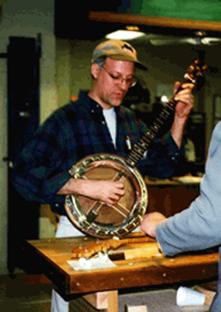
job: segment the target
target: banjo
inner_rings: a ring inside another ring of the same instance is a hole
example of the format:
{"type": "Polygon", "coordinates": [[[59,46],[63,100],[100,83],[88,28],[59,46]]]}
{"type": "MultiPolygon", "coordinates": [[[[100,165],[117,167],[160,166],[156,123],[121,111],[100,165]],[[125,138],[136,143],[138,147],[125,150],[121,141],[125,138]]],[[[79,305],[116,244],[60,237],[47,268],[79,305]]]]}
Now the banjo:
{"type": "MultiPolygon", "coordinates": [[[[127,158],[120,157],[116,155],[104,153],[90,155],[84,158],[72,166],[69,172],[73,178],[78,179],[111,180],[116,181],[120,180],[124,183],[125,195],[114,205],[108,205],[103,202],[79,195],[66,195],[65,200],[65,208],[67,215],[72,223],[80,230],[84,233],[97,238],[111,238],[116,237],[120,238],[125,236],[136,228],[139,224],[147,210],[148,200],[148,194],[145,182],[139,171],[135,168],[140,159],[141,160],[144,154],[149,148],[156,137],[171,117],[175,110],[176,102],[173,96],[163,108],[140,140],[134,144],[127,158]]],[[[202,85],[204,76],[207,66],[197,59],[188,67],[184,77],[184,82],[191,82],[194,86],[198,88],[202,85]]]]}

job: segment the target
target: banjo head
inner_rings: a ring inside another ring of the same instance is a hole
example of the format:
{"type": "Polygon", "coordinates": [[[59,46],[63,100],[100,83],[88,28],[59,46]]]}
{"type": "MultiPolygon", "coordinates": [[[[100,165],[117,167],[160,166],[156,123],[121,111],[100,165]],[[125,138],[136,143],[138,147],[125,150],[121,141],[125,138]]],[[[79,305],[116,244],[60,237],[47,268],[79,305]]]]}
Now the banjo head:
{"type": "Polygon", "coordinates": [[[71,175],[75,178],[79,179],[110,180],[116,179],[122,181],[125,187],[125,195],[114,205],[107,205],[104,203],[87,197],[76,195],[67,195],[65,199],[65,209],[70,220],[78,229],[88,235],[101,238],[122,237],[134,230],[140,223],[143,216],[146,212],[148,201],[148,195],[146,185],[141,175],[137,169],[129,167],[124,159],[118,156],[110,154],[94,154],[83,159],[73,166],[70,170],[71,175]]]}

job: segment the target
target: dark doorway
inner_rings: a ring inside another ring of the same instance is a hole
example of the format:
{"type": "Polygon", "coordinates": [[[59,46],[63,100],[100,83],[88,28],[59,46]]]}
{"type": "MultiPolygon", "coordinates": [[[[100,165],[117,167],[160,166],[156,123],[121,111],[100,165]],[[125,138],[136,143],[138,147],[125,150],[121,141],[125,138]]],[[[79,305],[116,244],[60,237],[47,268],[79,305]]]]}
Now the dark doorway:
{"type": "Polygon", "coordinates": [[[25,144],[33,134],[39,125],[39,73],[40,51],[40,42],[39,38],[10,37],[7,52],[8,95],[8,154],[7,158],[8,164],[8,269],[10,273],[13,273],[16,267],[23,267],[26,259],[23,253],[24,243],[26,239],[34,239],[38,238],[39,206],[38,204],[25,201],[16,191],[12,184],[12,169],[14,160],[25,144]]]}

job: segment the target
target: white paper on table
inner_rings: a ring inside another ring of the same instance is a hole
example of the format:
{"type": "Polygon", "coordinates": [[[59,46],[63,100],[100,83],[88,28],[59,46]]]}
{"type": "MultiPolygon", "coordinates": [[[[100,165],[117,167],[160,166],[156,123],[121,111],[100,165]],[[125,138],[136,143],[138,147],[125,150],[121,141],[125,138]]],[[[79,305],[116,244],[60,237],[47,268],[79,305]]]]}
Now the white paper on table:
{"type": "Polygon", "coordinates": [[[111,260],[106,253],[102,253],[100,252],[95,256],[93,257],[88,259],[84,258],[81,258],[77,260],[69,260],[67,261],[70,266],[75,270],[79,271],[80,270],[89,270],[105,268],[109,268],[116,267],[116,266],[111,260]]]}

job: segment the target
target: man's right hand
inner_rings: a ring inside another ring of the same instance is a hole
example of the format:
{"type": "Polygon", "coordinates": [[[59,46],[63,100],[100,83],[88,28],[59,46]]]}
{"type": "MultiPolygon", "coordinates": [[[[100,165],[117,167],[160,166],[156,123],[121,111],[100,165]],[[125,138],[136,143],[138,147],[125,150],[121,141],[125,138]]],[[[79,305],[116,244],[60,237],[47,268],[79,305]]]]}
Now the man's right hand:
{"type": "Polygon", "coordinates": [[[69,195],[71,194],[76,195],[80,195],[84,196],[101,201],[107,204],[112,205],[119,201],[121,197],[125,194],[124,185],[121,181],[101,180],[91,180],[75,179],[71,178],[59,191],[58,194],[61,195],[69,195]]]}

